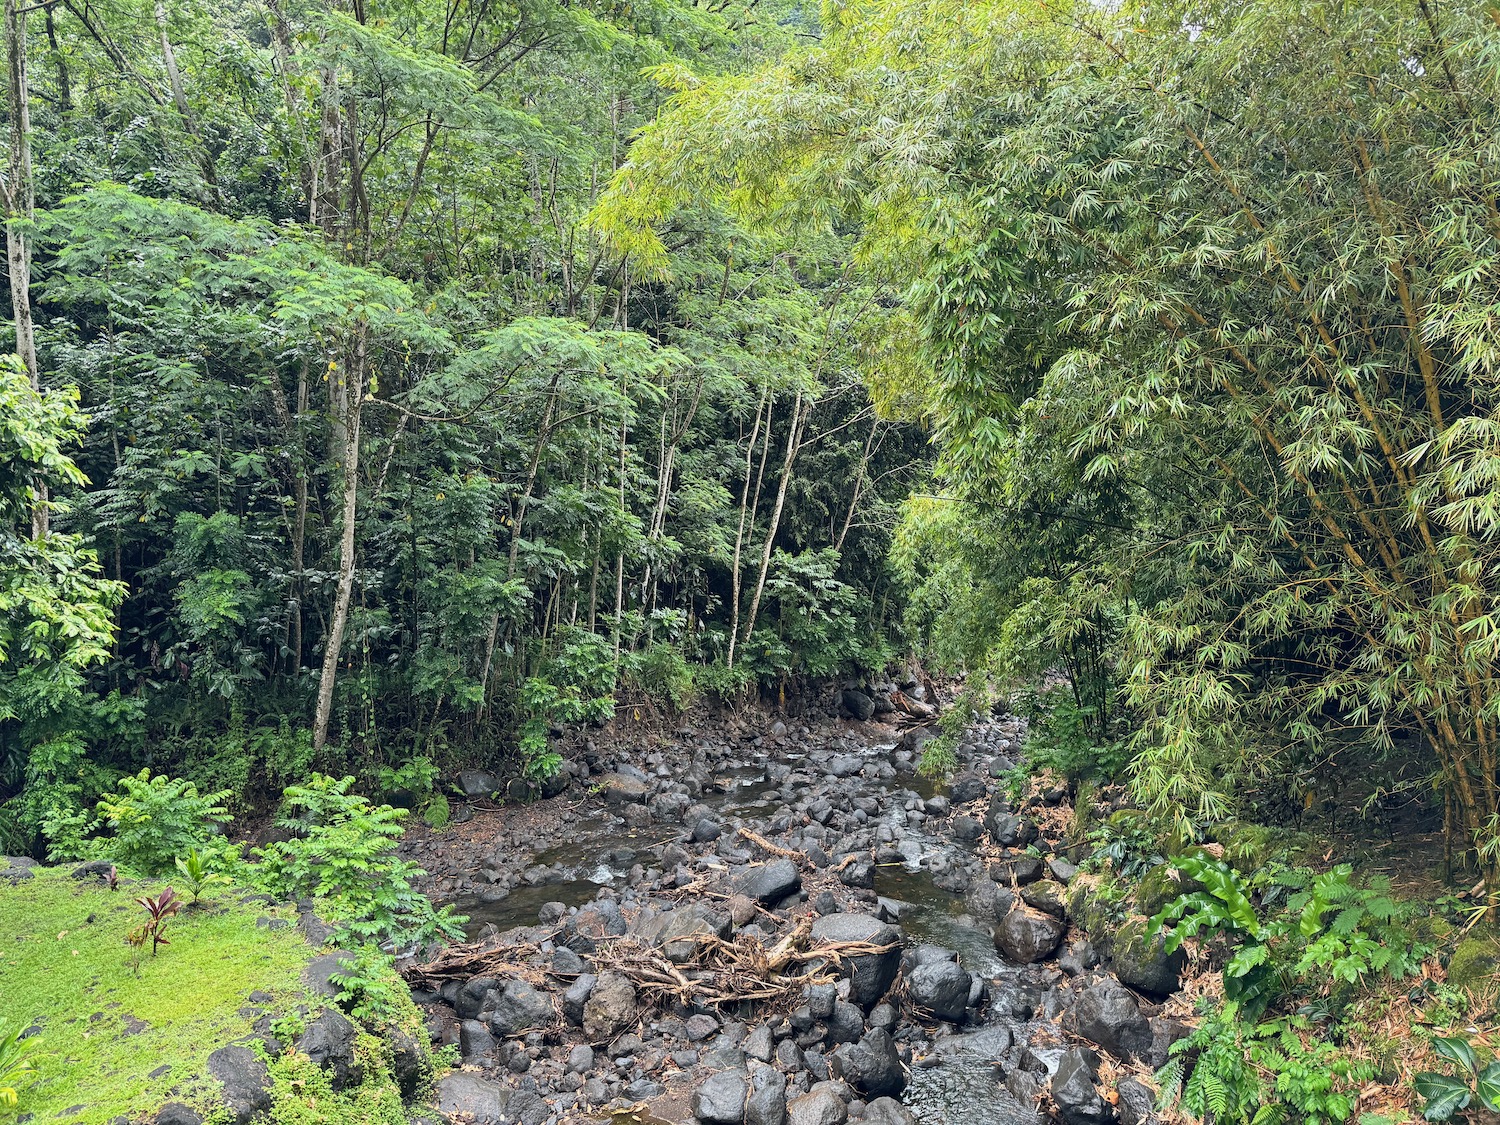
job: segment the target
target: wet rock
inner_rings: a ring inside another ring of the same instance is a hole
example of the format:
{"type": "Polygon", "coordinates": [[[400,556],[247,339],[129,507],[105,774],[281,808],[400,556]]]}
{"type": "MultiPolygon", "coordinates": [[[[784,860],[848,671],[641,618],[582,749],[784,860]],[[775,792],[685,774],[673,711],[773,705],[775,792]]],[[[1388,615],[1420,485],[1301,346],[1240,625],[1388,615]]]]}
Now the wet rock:
{"type": "Polygon", "coordinates": [[[227,1046],[214,1051],[208,1058],[209,1072],[223,1085],[223,1103],[236,1125],[244,1125],[258,1113],[269,1110],[272,1104],[270,1076],[265,1065],[255,1052],[244,1046],[227,1046]]]}
{"type": "Polygon", "coordinates": [[[953,960],[921,964],[910,975],[908,984],[912,1001],[939,1019],[954,1022],[962,1021],[967,1007],[972,980],[972,976],[953,960]]]}
{"type": "Polygon", "coordinates": [[[1159,933],[1149,942],[1146,937],[1148,926],[1146,919],[1136,918],[1125,922],[1115,933],[1110,954],[1110,967],[1122,982],[1145,993],[1157,996],[1166,996],[1180,987],[1182,971],[1186,963],[1186,953],[1180,949],[1169,955],[1164,951],[1164,935],[1159,933]]]}
{"type": "Polygon", "coordinates": [[[392,1062],[392,1073],[404,1098],[409,1100],[431,1079],[431,1063],[425,1050],[414,1035],[399,1026],[393,1025],[384,1030],[383,1037],[391,1052],[392,1062]]]}
{"type": "Polygon", "coordinates": [[[643,803],[649,794],[650,786],[645,780],[618,772],[605,775],[598,780],[598,787],[606,803],[617,807],[634,803],[643,803]]]}
{"type": "Polygon", "coordinates": [[[1135,995],[1117,982],[1107,978],[1089,988],[1080,996],[1073,1009],[1077,1033],[1120,1059],[1143,1057],[1152,1045],[1153,1034],[1149,1022],[1141,1013],[1135,995]]]}
{"type": "Polygon", "coordinates": [[[692,1095],[691,1106],[695,1118],[706,1125],[739,1125],[744,1121],[748,1089],[745,1075],[735,1071],[722,1071],[708,1078],[692,1095]]]}
{"type": "Polygon", "coordinates": [[[499,1037],[520,1035],[529,1030],[548,1026],[555,1018],[555,1009],[551,997],[523,980],[510,980],[491,999],[492,1008],[488,1018],[491,1029],[499,1037]]]}
{"type": "Polygon", "coordinates": [[[1112,1111],[1095,1086],[1094,1071],[1091,1061],[1083,1051],[1075,1048],[1064,1054],[1051,1081],[1050,1092],[1054,1106],[1065,1125],[1105,1125],[1114,1118],[1112,1111]]]}
{"type": "Polygon", "coordinates": [[[1044,960],[1056,950],[1066,927],[1060,920],[1048,914],[1018,907],[1011,910],[1000,923],[995,934],[995,945],[1010,960],[1024,965],[1044,960]]]}
{"type": "Polygon", "coordinates": [[[786,1080],[782,1073],[771,1066],[759,1066],[752,1069],[750,1077],[750,1093],[745,1105],[744,1125],[785,1125],[787,1113],[786,1080]]]}
{"type": "Polygon", "coordinates": [[[845,958],[840,968],[851,979],[849,1000],[867,1011],[880,1001],[896,976],[900,963],[900,932],[870,915],[841,912],[814,919],[810,935],[815,942],[860,942],[887,947],[883,952],[845,958]]]}
{"type": "Polygon", "coordinates": [[[833,777],[842,779],[858,775],[863,767],[862,759],[854,755],[836,755],[828,763],[828,771],[833,777]]]}
{"type": "Polygon", "coordinates": [[[965,903],[967,911],[979,922],[992,925],[1005,917],[1015,903],[1015,894],[1007,887],[1001,886],[987,879],[973,881],[966,894],[965,903]]]}
{"type": "Polygon", "coordinates": [[[801,888],[801,876],[796,864],[791,859],[781,858],[765,864],[750,868],[737,877],[734,883],[734,890],[769,905],[776,903],[801,888]]]}
{"type": "Polygon", "coordinates": [[[335,1092],[349,1085],[356,1085],[363,1080],[363,1066],[355,1057],[356,1028],[341,1012],[333,1008],[325,1008],[306,1028],[296,1043],[296,1048],[316,1065],[329,1073],[331,1087],[335,1092]]]}
{"type": "Polygon", "coordinates": [[[848,1119],[848,1111],[844,1102],[835,1091],[826,1087],[820,1087],[790,1101],[787,1106],[786,1125],[845,1125],[848,1119]]]}
{"type": "Polygon", "coordinates": [[[637,1011],[635,987],[628,978],[616,972],[605,972],[599,976],[584,1007],[582,1023],[585,1032],[591,1039],[603,1040],[612,1038],[633,1024],[637,1011]]]}
{"type": "Polygon", "coordinates": [[[868,1032],[859,1043],[839,1047],[836,1053],[841,1065],[843,1078],[859,1091],[871,1097],[891,1096],[899,1094],[906,1086],[906,1074],[894,1041],[889,1032],[883,1028],[876,1028],[868,1032]]]}
{"type": "Polygon", "coordinates": [[[451,1121],[460,1121],[468,1125],[501,1125],[507,1099],[507,1092],[499,1084],[485,1080],[473,1074],[459,1071],[438,1080],[436,1101],[438,1112],[451,1121]]]}
{"type": "Polygon", "coordinates": [[[1091,943],[1086,939],[1080,939],[1071,943],[1065,952],[1058,957],[1058,965],[1061,970],[1071,976],[1079,976],[1098,965],[1099,959],[1091,943]]]}

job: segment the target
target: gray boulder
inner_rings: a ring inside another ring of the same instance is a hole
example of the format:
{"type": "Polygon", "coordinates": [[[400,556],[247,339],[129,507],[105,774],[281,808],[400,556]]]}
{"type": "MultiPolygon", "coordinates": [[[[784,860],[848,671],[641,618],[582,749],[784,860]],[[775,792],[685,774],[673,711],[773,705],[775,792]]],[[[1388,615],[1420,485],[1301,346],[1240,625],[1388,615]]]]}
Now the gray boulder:
{"type": "Polygon", "coordinates": [[[308,1024],[296,1043],[297,1050],[304,1054],[316,1065],[329,1073],[330,1083],[334,1092],[363,1081],[363,1066],[355,1056],[356,1028],[341,1012],[333,1008],[326,1008],[308,1024]]]}
{"type": "Polygon", "coordinates": [[[791,1100],[787,1107],[787,1125],[845,1125],[848,1119],[848,1109],[843,1099],[832,1089],[825,1085],[819,1085],[806,1094],[791,1100]]]}
{"type": "Polygon", "coordinates": [[[436,1110],[449,1121],[462,1122],[466,1125],[501,1125],[509,1092],[496,1083],[487,1081],[474,1074],[460,1071],[452,1073],[437,1082],[436,1110]]]}
{"type": "Polygon", "coordinates": [[[650,792],[650,785],[644,780],[621,773],[605,774],[597,783],[606,803],[615,806],[645,802],[650,792]]]}
{"type": "Polygon", "coordinates": [[[796,864],[791,859],[779,858],[768,863],[750,868],[738,876],[734,882],[734,890],[767,905],[774,904],[801,889],[801,876],[796,864]]]}
{"type": "Polygon", "coordinates": [[[1101,1047],[1118,1058],[1125,1059],[1144,1057],[1152,1046],[1153,1032],[1149,1022],[1142,1014],[1134,994],[1115,981],[1105,978],[1088,989],[1081,995],[1073,1009],[1073,1016],[1078,1034],[1101,1047]]]}
{"type": "Polygon", "coordinates": [[[897,1096],[907,1085],[907,1076],[893,1038],[885,1028],[875,1028],[868,1032],[859,1043],[839,1047],[835,1053],[841,1064],[843,1078],[853,1087],[868,1097],[897,1096]]]}
{"type": "Polygon", "coordinates": [[[917,1120],[912,1112],[895,1099],[890,1097],[882,1097],[873,1100],[868,1104],[862,1119],[863,1125],[917,1125],[917,1120]]]}
{"type": "Polygon", "coordinates": [[[841,708],[848,716],[859,721],[869,721],[875,713],[875,705],[873,700],[863,692],[853,689],[846,689],[842,691],[840,700],[841,708]]]}
{"type": "Polygon", "coordinates": [[[553,1020],[556,1013],[550,996],[522,980],[510,980],[492,996],[488,1020],[491,1029],[498,1036],[505,1037],[548,1026],[553,1020]]]}
{"type": "Polygon", "coordinates": [[[770,1066],[758,1066],[753,1068],[750,1077],[750,1093],[745,1106],[744,1125],[785,1125],[787,1113],[786,1078],[779,1070],[770,1066]]]}
{"type": "Polygon", "coordinates": [[[1164,936],[1160,932],[1151,940],[1147,940],[1148,923],[1144,919],[1136,918],[1127,921],[1115,932],[1110,952],[1110,966],[1120,980],[1131,987],[1150,995],[1163,997],[1177,990],[1181,984],[1181,974],[1186,964],[1186,954],[1181,948],[1168,955],[1164,947],[1164,936]]]}
{"type": "Polygon", "coordinates": [[[953,1022],[961,1021],[964,1017],[973,977],[953,960],[943,960],[919,965],[910,975],[908,984],[912,1001],[938,1019],[953,1022]]]}
{"type": "Polygon", "coordinates": [[[883,952],[865,954],[844,958],[840,969],[850,980],[850,1001],[869,1011],[886,993],[899,970],[901,957],[899,931],[869,915],[839,912],[818,917],[812,922],[811,935],[814,942],[838,943],[858,942],[885,948],[883,952]]]}
{"type": "Polygon", "coordinates": [[[1112,1109],[1101,1096],[1094,1083],[1094,1070],[1091,1061],[1083,1051],[1075,1048],[1064,1054],[1051,1081],[1050,1092],[1054,1106],[1065,1125],[1105,1125],[1113,1119],[1112,1109]]]}
{"type": "Polygon", "coordinates": [[[154,1118],[154,1125],[202,1125],[203,1119],[201,1115],[191,1108],[181,1103],[172,1102],[165,1105],[157,1112],[154,1118]]]}
{"type": "Polygon", "coordinates": [[[6,857],[0,857],[0,881],[4,881],[13,885],[33,877],[33,870],[37,865],[36,861],[27,857],[6,857]]]}
{"type": "Polygon", "coordinates": [[[691,1108],[696,1119],[706,1125],[740,1125],[745,1119],[745,1111],[749,1088],[745,1074],[732,1070],[726,1070],[712,1075],[694,1091],[691,1100],[691,1108]]]}
{"type": "Polygon", "coordinates": [[[583,1027],[586,1035],[597,1041],[611,1039],[634,1023],[637,1014],[636,991],[632,982],[621,973],[605,972],[599,976],[583,1009],[583,1027]]]}
{"type": "Polygon", "coordinates": [[[995,945],[1009,960],[1022,964],[1028,964],[1044,960],[1057,949],[1066,927],[1062,921],[1051,915],[1028,909],[1018,907],[1012,909],[1001,921],[995,932],[995,945]]]}

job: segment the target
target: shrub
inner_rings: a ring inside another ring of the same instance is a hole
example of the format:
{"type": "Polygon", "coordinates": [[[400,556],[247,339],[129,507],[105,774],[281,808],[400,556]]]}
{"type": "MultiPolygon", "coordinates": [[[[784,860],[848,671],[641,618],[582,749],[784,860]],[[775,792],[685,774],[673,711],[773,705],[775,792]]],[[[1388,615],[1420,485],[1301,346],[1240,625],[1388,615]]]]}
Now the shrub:
{"type": "Polygon", "coordinates": [[[394,852],[406,811],[372,803],[351,791],[354,779],[313,774],[306,785],[287,788],[280,826],[298,834],[291,840],[275,843],[255,853],[261,860],[254,878],[267,890],[284,898],[313,897],[323,901],[326,914],[354,939],[401,946],[419,945],[440,937],[461,937],[461,921],[449,906],[437,911],[426,897],[413,889],[411,881],[424,873],[417,865],[401,859],[394,852]]]}
{"type": "Polygon", "coordinates": [[[229,795],[228,790],[201,794],[193,783],[163,775],[151,776],[149,769],[143,769],[138,775],[121,777],[117,792],[106,796],[97,803],[99,822],[113,834],[102,841],[97,850],[115,863],[149,876],[172,870],[178,857],[207,844],[212,836],[232,819],[222,803],[229,795]]]}
{"type": "Polygon", "coordinates": [[[36,1036],[23,1038],[25,1027],[20,1025],[11,1026],[0,1023],[0,1109],[14,1109],[18,1103],[21,1084],[34,1069],[27,1056],[38,1041],[36,1036]]]}

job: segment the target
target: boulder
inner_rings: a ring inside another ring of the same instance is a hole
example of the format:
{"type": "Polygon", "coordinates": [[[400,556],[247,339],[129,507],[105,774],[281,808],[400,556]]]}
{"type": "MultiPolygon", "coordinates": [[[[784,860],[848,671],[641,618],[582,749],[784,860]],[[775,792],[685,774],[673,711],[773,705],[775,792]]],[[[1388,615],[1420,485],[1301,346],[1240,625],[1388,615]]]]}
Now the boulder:
{"type": "Polygon", "coordinates": [[[1003,847],[1024,847],[1036,841],[1038,837],[1037,827],[1031,820],[1012,813],[997,812],[990,820],[988,825],[993,841],[1003,847]]]}
{"type": "Polygon", "coordinates": [[[1065,889],[1062,884],[1051,880],[1044,880],[1024,886],[1021,891],[1021,897],[1026,904],[1060,919],[1066,920],[1067,912],[1065,889]]]}
{"type": "Polygon", "coordinates": [[[352,955],[342,950],[335,950],[312,959],[302,971],[302,979],[314,993],[331,1000],[336,999],[340,991],[340,987],[332,981],[332,976],[337,973],[348,973],[352,966],[352,955]]]}
{"type": "Polygon", "coordinates": [[[392,1071],[404,1099],[409,1100],[431,1079],[431,1063],[426,1052],[416,1038],[402,1027],[392,1024],[383,1031],[383,1037],[391,1052],[392,1060],[392,1071]]]}
{"type": "Polygon", "coordinates": [[[953,1022],[962,1021],[967,1007],[972,980],[971,975],[951,959],[919,965],[910,975],[908,985],[912,1001],[938,1019],[953,1022]]]}
{"type": "Polygon", "coordinates": [[[459,773],[458,778],[459,787],[467,798],[487,798],[501,789],[501,782],[494,774],[481,770],[464,770],[459,773]]]}
{"type": "Polygon", "coordinates": [[[1057,949],[1066,927],[1062,921],[1048,914],[1016,906],[1001,921],[995,932],[995,945],[1009,960],[1022,964],[1028,964],[1044,960],[1057,949]]]}
{"type": "Polygon", "coordinates": [[[917,1125],[917,1120],[913,1113],[894,1098],[888,1097],[875,1098],[868,1104],[861,1120],[864,1125],[917,1125]]]}
{"type": "Polygon", "coordinates": [[[678,963],[686,962],[694,956],[702,938],[712,937],[727,938],[730,930],[729,920],[701,903],[694,903],[668,913],[654,941],[669,960],[678,963]]]}
{"type": "Polygon", "coordinates": [[[875,705],[873,700],[863,692],[853,689],[845,688],[841,693],[840,702],[841,710],[850,717],[859,721],[869,721],[875,713],[875,705]]]}
{"type": "Polygon", "coordinates": [[[621,773],[611,773],[600,778],[597,785],[606,803],[615,807],[633,803],[644,803],[650,792],[650,785],[644,780],[621,773]]]}
{"type": "Polygon", "coordinates": [[[1144,918],[1132,918],[1116,929],[1110,952],[1110,966],[1119,980],[1143,993],[1163,997],[1177,990],[1181,983],[1181,974],[1186,964],[1186,954],[1181,948],[1168,955],[1164,947],[1165,936],[1158,932],[1153,939],[1147,940],[1149,924],[1144,918]]]}
{"type": "Polygon", "coordinates": [[[1112,1111],[1095,1086],[1094,1071],[1091,1061],[1083,1051],[1075,1048],[1064,1053],[1051,1082],[1050,1092],[1054,1107],[1065,1125],[1106,1125],[1113,1117],[1112,1111]]]}
{"type": "Polygon", "coordinates": [[[500,1037],[513,1036],[549,1025],[555,1017],[556,1012],[550,995],[521,980],[510,980],[491,997],[488,1021],[493,1032],[500,1037]]]}
{"type": "Polygon", "coordinates": [[[208,1058],[209,1073],[223,1086],[223,1103],[235,1125],[245,1125],[258,1113],[270,1110],[272,1102],[271,1091],[272,1082],[265,1064],[250,1048],[243,1046],[227,1046],[214,1051],[208,1058]]]}
{"type": "Polygon", "coordinates": [[[1078,1034],[1121,1059],[1145,1057],[1152,1044],[1153,1034],[1149,1021],[1141,1014],[1135,995],[1115,981],[1105,978],[1082,993],[1073,1009],[1073,1017],[1078,1034]]]}
{"type": "Polygon", "coordinates": [[[1043,876],[1042,863],[1037,857],[1025,854],[1021,854],[1002,859],[991,865],[989,871],[990,878],[1004,887],[1023,887],[1041,880],[1043,876]]]}
{"type": "Polygon", "coordinates": [[[745,1074],[732,1070],[725,1070],[711,1076],[694,1091],[691,1100],[691,1108],[696,1119],[706,1125],[740,1125],[745,1119],[748,1085],[745,1074]]]}
{"type": "Polygon", "coordinates": [[[584,973],[579,975],[564,993],[562,1006],[564,1015],[572,1024],[579,1025],[583,1023],[585,1007],[598,978],[593,974],[584,973]]]}
{"type": "Polygon", "coordinates": [[[786,1125],[845,1125],[848,1119],[848,1110],[845,1103],[834,1090],[823,1085],[788,1102],[786,1125]]]}
{"type": "Polygon", "coordinates": [[[965,843],[977,843],[984,837],[985,831],[983,824],[979,821],[967,815],[961,814],[953,818],[951,829],[951,834],[955,840],[965,843]]]}
{"type": "Polygon", "coordinates": [[[797,866],[791,859],[779,858],[768,863],[752,867],[740,874],[734,881],[734,890],[767,905],[775,904],[801,888],[801,877],[797,866]]]}
{"type": "Polygon", "coordinates": [[[1151,1089],[1134,1077],[1127,1077],[1120,1081],[1117,1088],[1118,1100],[1116,1106],[1117,1115],[1120,1125],[1147,1125],[1157,1120],[1155,1113],[1155,1097],[1151,1089]]]}
{"type": "Polygon", "coordinates": [[[506,1119],[515,1125],[543,1125],[552,1115],[553,1111],[546,1101],[536,1090],[521,1089],[513,1092],[506,1103],[505,1112],[506,1119]]]}
{"type": "Polygon", "coordinates": [[[899,931],[869,915],[839,912],[818,917],[812,922],[811,933],[812,941],[831,943],[859,942],[887,948],[882,952],[843,958],[839,968],[850,980],[850,1001],[869,1011],[886,993],[899,970],[901,956],[899,931]]]}
{"type": "Polygon", "coordinates": [[[336,1008],[326,1008],[310,1022],[296,1042],[296,1049],[307,1056],[315,1065],[328,1072],[332,1089],[338,1091],[348,1086],[359,1084],[363,1079],[363,1066],[355,1056],[356,1027],[336,1008]]]}
{"type": "Polygon", "coordinates": [[[750,1076],[750,1093],[745,1105],[744,1125],[785,1125],[787,1113],[786,1078],[779,1070],[770,1066],[757,1066],[752,1069],[750,1076]]]}
{"type": "Polygon", "coordinates": [[[172,1102],[165,1105],[157,1112],[153,1120],[155,1125],[202,1125],[203,1119],[201,1115],[191,1108],[181,1103],[172,1102]]]}
{"type": "Polygon", "coordinates": [[[6,856],[0,858],[0,881],[4,881],[13,885],[33,877],[33,870],[37,865],[36,861],[28,857],[14,857],[6,856]]]}
{"type": "Polygon", "coordinates": [[[459,1043],[461,1056],[465,1059],[470,1059],[480,1062],[488,1059],[497,1046],[497,1042],[486,1024],[478,1020],[465,1020],[460,1022],[459,1043]]]}
{"type": "Polygon", "coordinates": [[[472,1073],[456,1071],[437,1081],[436,1108],[445,1119],[470,1125],[502,1125],[508,1092],[497,1083],[485,1080],[472,1073]]]}
{"type": "Polygon", "coordinates": [[[600,974],[583,1009],[583,1027],[586,1034],[593,1040],[609,1040],[633,1024],[637,1015],[636,990],[631,980],[615,971],[600,974]]]}
{"type": "Polygon", "coordinates": [[[965,804],[983,798],[989,791],[988,782],[976,772],[966,771],[954,776],[949,788],[949,798],[953,804],[965,804]]]}
{"type": "Polygon", "coordinates": [[[841,1064],[843,1078],[856,1089],[869,1097],[893,1096],[900,1094],[907,1084],[906,1073],[893,1038],[885,1028],[875,1028],[866,1033],[858,1044],[840,1046],[835,1053],[841,1064]]]}

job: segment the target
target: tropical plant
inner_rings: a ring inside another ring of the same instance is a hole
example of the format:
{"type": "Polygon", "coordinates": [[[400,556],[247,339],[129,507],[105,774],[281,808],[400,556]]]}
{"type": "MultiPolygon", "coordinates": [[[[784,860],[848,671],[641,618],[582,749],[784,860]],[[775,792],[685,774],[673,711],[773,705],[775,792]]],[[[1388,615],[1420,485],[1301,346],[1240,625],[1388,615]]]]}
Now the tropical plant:
{"type": "Polygon", "coordinates": [[[1432,1046],[1439,1057],[1452,1065],[1456,1073],[1448,1074],[1431,1071],[1420,1072],[1412,1078],[1417,1093],[1424,1099],[1423,1115],[1427,1120],[1446,1121],[1467,1107],[1475,1098],[1487,1110],[1500,1112],[1500,1064],[1490,1051],[1477,1050],[1466,1037],[1433,1037],[1432,1046]]]}
{"type": "Polygon", "coordinates": [[[230,882],[228,877],[211,869],[210,863],[196,847],[175,860],[175,866],[192,898],[192,903],[196,905],[203,891],[215,884],[230,882]]]}
{"type": "Polygon", "coordinates": [[[23,1084],[34,1068],[27,1056],[37,1045],[39,1038],[22,1025],[7,1023],[0,1026],[0,1108],[13,1110],[17,1107],[23,1084]]]}
{"type": "Polygon", "coordinates": [[[170,886],[156,896],[141,896],[134,900],[147,911],[148,918],[132,931],[127,939],[132,946],[142,949],[149,941],[152,958],[156,955],[158,946],[171,944],[164,934],[166,922],[181,910],[185,904],[170,886]]]}

